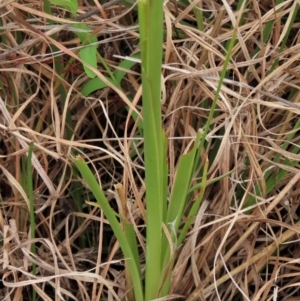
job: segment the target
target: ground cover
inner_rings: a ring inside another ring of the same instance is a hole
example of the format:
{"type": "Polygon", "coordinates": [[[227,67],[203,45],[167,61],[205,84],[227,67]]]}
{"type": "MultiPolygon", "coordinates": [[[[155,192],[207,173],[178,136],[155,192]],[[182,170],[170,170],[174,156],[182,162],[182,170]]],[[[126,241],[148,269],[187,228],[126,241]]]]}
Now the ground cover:
{"type": "Polygon", "coordinates": [[[163,1],[83,1],[45,0],[41,1],[7,1],[0,5],[0,228],[1,297],[6,300],[189,300],[298,300],[299,296],[299,171],[299,95],[300,22],[298,1],[163,1]]]}

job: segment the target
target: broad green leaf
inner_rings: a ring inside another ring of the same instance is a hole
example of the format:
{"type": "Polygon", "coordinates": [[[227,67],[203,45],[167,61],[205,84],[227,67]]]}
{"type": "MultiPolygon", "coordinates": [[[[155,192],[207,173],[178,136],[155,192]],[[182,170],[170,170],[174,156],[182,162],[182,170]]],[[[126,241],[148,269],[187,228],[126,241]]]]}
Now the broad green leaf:
{"type": "MultiPolygon", "coordinates": [[[[80,58],[86,63],[96,69],[97,69],[97,49],[98,45],[97,43],[98,41],[96,36],[95,35],[91,35],[91,31],[89,27],[84,24],[75,24],[71,26],[76,29],[75,33],[81,41],[81,45],[85,47],[80,49],[79,54],[80,58]]],[[[96,74],[87,66],[83,63],[83,67],[87,76],[91,78],[95,78],[96,74]]]]}
{"type": "MultiPolygon", "coordinates": [[[[106,87],[108,86],[99,78],[97,77],[90,80],[83,86],[82,93],[84,96],[88,96],[95,91],[106,87]]],[[[121,81],[124,77],[126,75],[126,71],[124,70],[129,70],[137,63],[132,61],[124,59],[119,65],[120,69],[116,69],[114,73],[114,75],[116,82],[115,84],[119,85],[121,81]]],[[[140,58],[140,53],[138,53],[131,56],[133,58],[140,58]]],[[[107,79],[112,82],[112,80],[108,78],[107,79]]]]}
{"type": "Polygon", "coordinates": [[[76,0],[50,0],[51,3],[55,5],[63,7],[69,11],[74,15],[76,14],[78,7],[78,1],[76,0]]]}
{"type": "MultiPolygon", "coordinates": [[[[102,80],[97,77],[90,80],[83,86],[82,90],[82,94],[83,96],[87,96],[96,91],[103,88],[107,87],[107,84],[102,81],[102,80]]],[[[108,78],[106,79],[113,83],[111,79],[108,78]]]]}
{"type": "MultiPolygon", "coordinates": [[[[86,48],[82,48],[79,53],[79,55],[82,60],[96,69],[97,69],[97,61],[96,57],[97,51],[97,46],[95,45],[90,45],[92,46],[87,46],[86,48]]],[[[87,76],[91,78],[95,78],[96,76],[96,75],[89,67],[84,64],[83,63],[83,67],[87,76]]]]}

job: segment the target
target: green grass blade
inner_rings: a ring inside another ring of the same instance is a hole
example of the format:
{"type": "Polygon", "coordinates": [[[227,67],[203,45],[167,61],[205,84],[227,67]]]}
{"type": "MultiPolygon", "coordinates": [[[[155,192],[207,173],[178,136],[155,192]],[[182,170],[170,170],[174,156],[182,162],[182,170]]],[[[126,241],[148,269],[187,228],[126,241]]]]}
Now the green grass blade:
{"type": "MultiPolygon", "coordinates": [[[[74,24],[73,23],[72,28],[77,29],[75,33],[80,40],[81,42],[81,47],[82,47],[79,51],[79,55],[82,60],[83,61],[88,64],[97,69],[97,50],[98,46],[97,42],[98,42],[97,38],[95,35],[91,35],[91,31],[89,27],[87,25],[78,23],[80,24],[74,24]]],[[[91,78],[95,78],[96,74],[88,67],[84,64],[83,63],[83,67],[87,76],[91,78]]]]}
{"type": "Polygon", "coordinates": [[[130,245],[130,243],[127,238],[122,229],[114,211],[110,206],[110,205],[92,172],[81,156],[77,156],[74,162],[80,173],[95,197],[97,201],[99,206],[103,211],[119,243],[129,268],[132,282],[136,299],[143,301],[143,293],[141,279],[140,275],[140,271],[136,263],[135,257],[137,253],[137,250],[133,250],[131,249],[137,246],[130,245]]]}
{"type": "Polygon", "coordinates": [[[71,12],[74,16],[76,14],[78,7],[78,1],[76,0],[50,0],[50,2],[56,5],[61,6],[65,8],[71,12]]]}
{"type": "Polygon", "coordinates": [[[188,216],[186,223],[185,223],[183,228],[178,239],[178,245],[180,245],[183,241],[184,240],[191,225],[194,221],[197,213],[198,213],[204,194],[207,182],[207,174],[208,170],[209,162],[207,159],[204,165],[203,174],[203,175],[201,183],[200,192],[199,196],[195,201],[193,204],[188,216]]]}
{"type": "MultiPolygon", "coordinates": [[[[126,75],[126,71],[124,70],[130,70],[136,63],[136,62],[129,60],[124,59],[119,65],[119,69],[115,69],[113,76],[110,77],[113,79],[107,78],[107,79],[117,86],[120,86],[121,81],[124,77],[126,75]]],[[[95,91],[103,88],[108,86],[99,78],[97,77],[90,80],[83,86],[82,93],[85,97],[89,95],[95,91]]],[[[135,58],[140,58],[140,53],[138,53],[130,56],[130,57],[135,58]]]]}
{"type": "Polygon", "coordinates": [[[229,63],[231,57],[231,53],[236,39],[236,30],[235,30],[229,44],[227,54],[225,58],[225,59],[219,82],[217,87],[213,101],[208,118],[206,124],[204,128],[203,134],[200,146],[200,149],[203,149],[206,139],[211,123],[216,108],[217,102],[221,89],[223,82],[227,72],[227,67],[229,63]]]}
{"type": "Polygon", "coordinates": [[[146,259],[145,300],[148,301],[157,298],[160,285],[160,277],[162,270],[161,256],[162,248],[161,242],[162,236],[162,227],[164,211],[164,199],[166,187],[163,187],[166,182],[164,178],[165,174],[164,161],[164,146],[165,144],[163,136],[161,117],[161,75],[162,53],[163,31],[163,1],[140,0],[138,3],[138,8],[140,31],[140,39],[142,66],[143,111],[144,133],[145,167],[146,197],[146,222],[147,226],[146,231],[146,259]]]}
{"type": "Polygon", "coordinates": [[[172,233],[177,234],[178,230],[186,204],[187,196],[189,192],[190,185],[193,174],[195,161],[195,156],[198,150],[201,137],[201,133],[198,133],[197,137],[192,150],[187,154],[180,157],[173,187],[168,208],[167,223],[169,229],[172,233]]]}
{"type": "MultiPolygon", "coordinates": [[[[179,228],[184,212],[186,205],[189,192],[190,185],[194,170],[195,158],[199,147],[199,143],[201,138],[200,132],[197,137],[192,150],[187,154],[180,157],[177,169],[169,203],[166,221],[166,225],[172,240],[173,246],[175,250],[178,248],[177,238],[179,228]]],[[[171,257],[169,244],[168,240],[164,240],[162,246],[163,251],[162,258],[164,271],[161,282],[165,279],[163,284],[162,291],[161,295],[166,295],[169,289],[171,277],[171,273],[174,260],[171,257]],[[165,275],[167,266],[169,271],[168,275],[165,275]]]]}

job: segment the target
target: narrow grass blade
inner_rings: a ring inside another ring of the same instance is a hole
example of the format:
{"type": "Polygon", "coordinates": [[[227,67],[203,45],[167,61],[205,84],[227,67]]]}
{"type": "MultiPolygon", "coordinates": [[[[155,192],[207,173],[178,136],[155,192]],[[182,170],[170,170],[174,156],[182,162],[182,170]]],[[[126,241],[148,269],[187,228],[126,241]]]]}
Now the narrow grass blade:
{"type": "Polygon", "coordinates": [[[163,252],[162,247],[162,229],[165,204],[166,188],[164,186],[166,182],[165,175],[166,168],[164,166],[166,158],[164,157],[165,141],[164,135],[162,130],[161,111],[161,76],[162,54],[163,30],[163,1],[140,0],[138,3],[138,9],[140,29],[140,39],[142,66],[143,111],[144,133],[145,167],[146,197],[146,249],[145,301],[148,301],[157,298],[160,285],[160,277],[162,270],[161,253],[163,252]]]}
{"type": "Polygon", "coordinates": [[[140,275],[140,270],[139,270],[135,260],[135,254],[137,254],[137,250],[132,251],[131,247],[137,247],[133,245],[130,246],[130,243],[127,238],[122,229],[114,211],[110,206],[110,205],[92,172],[81,156],[77,156],[74,162],[80,173],[95,197],[100,207],[103,211],[119,243],[124,255],[129,268],[132,282],[136,299],[143,301],[143,293],[141,280],[140,275]]]}
{"type": "MultiPolygon", "coordinates": [[[[194,144],[193,149],[187,154],[180,157],[173,187],[171,195],[168,209],[168,213],[166,222],[168,227],[171,232],[172,236],[178,232],[179,225],[182,220],[182,216],[184,211],[189,190],[194,169],[195,160],[195,156],[198,150],[201,137],[201,133],[198,133],[197,137],[194,144]]],[[[173,237],[176,238],[176,235],[173,237]]]]}
{"type": "Polygon", "coordinates": [[[188,216],[186,223],[185,223],[183,228],[178,239],[178,246],[182,243],[185,238],[190,227],[194,220],[202,202],[206,186],[207,178],[207,174],[208,170],[209,162],[206,157],[205,161],[202,178],[200,191],[199,196],[195,201],[193,204],[188,216]]]}
{"type": "MultiPolygon", "coordinates": [[[[129,60],[124,60],[119,64],[118,68],[120,68],[114,71],[114,80],[108,78],[111,82],[118,86],[120,85],[121,81],[124,77],[126,75],[126,71],[124,70],[130,70],[136,63],[136,62],[129,60]]],[[[108,86],[99,78],[97,77],[95,78],[90,80],[84,85],[82,89],[82,93],[85,97],[89,95],[95,91],[103,88],[108,86]]],[[[138,53],[131,56],[133,58],[140,58],[140,53],[138,53]]]]}
{"type": "MultiPolygon", "coordinates": [[[[195,156],[197,153],[201,137],[201,134],[199,133],[196,139],[192,150],[187,154],[180,157],[171,194],[167,213],[166,224],[168,230],[172,240],[174,250],[176,250],[178,246],[177,237],[180,224],[186,207],[187,199],[189,192],[190,185],[194,170],[195,156]]],[[[162,258],[164,273],[163,271],[161,282],[164,282],[162,288],[161,295],[163,296],[167,294],[169,289],[171,277],[171,273],[174,259],[171,256],[169,242],[165,239],[162,244],[162,248],[164,251],[162,254],[162,258]]]]}

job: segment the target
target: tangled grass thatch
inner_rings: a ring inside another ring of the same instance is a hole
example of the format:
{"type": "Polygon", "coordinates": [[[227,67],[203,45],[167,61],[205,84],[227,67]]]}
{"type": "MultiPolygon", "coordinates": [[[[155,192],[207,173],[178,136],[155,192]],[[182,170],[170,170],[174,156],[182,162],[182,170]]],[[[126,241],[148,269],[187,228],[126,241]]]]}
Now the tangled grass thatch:
{"type": "MultiPolygon", "coordinates": [[[[89,162],[113,208],[119,212],[122,200],[126,200],[128,213],[137,233],[142,265],[145,251],[145,195],[142,126],[141,94],[140,64],[136,57],[131,69],[120,66],[123,58],[139,51],[139,38],[136,6],[112,3],[105,5],[99,13],[82,20],[97,38],[103,60],[98,62],[99,75],[106,85],[88,95],[84,94],[88,80],[78,54],[80,42],[70,27],[70,15],[63,9],[53,6],[51,16],[41,1],[10,2],[1,6],[0,101],[0,178],[1,206],[0,210],[2,296],[9,300],[31,300],[32,290],[36,290],[40,300],[120,300],[126,297],[127,289],[124,261],[117,242],[102,211],[88,202],[93,197],[73,167],[72,154],[79,153],[89,162]],[[30,181],[27,155],[31,141],[35,143],[32,157],[35,222],[35,239],[30,236],[30,181]],[[118,88],[108,81],[109,73],[106,65],[111,70],[125,71],[118,88]],[[36,258],[31,251],[32,243],[36,245],[36,258]],[[36,277],[32,272],[36,266],[36,277]]],[[[219,97],[203,154],[210,161],[204,201],[184,243],[177,251],[169,299],[213,301],[218,300],[298,300],[299,296],[299,182],[299,99],[300,64],[299,5],[298,1],[248,1],[243,10],[239,10],[243,1],[184,1],[165,1],[165,19],[164,62],[162,73],[162,106],[164,130],[168,138],[169,188],[173,185],[179,156],[189,151],[197,133],[205,125],[217,87],[226,56],[227,44],[234,32],[233,22],[241,18],[237,30],[237,41],[232,51],[228,69],[219,97]]],[[[189,203],[189,208],[201,192],[197,184],[201,181],[195,172],[189,203]]],[[[81,1],[78,16],[90,10],[87,1],[81,1]]]]}

